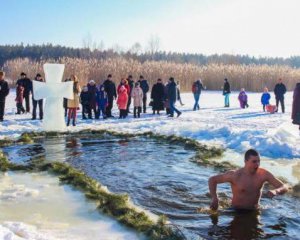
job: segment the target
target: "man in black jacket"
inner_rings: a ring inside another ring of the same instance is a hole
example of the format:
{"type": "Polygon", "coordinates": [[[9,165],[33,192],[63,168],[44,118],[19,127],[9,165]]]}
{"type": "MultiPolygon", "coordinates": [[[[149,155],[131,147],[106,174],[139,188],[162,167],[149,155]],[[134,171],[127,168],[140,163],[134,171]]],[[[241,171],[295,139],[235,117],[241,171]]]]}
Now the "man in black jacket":
{"type": "Polygon", "coordinates": [[[128,96],[127,111],[127,115],[130,111],[131,99],[131,93],[134,86],[134,82],[132,78],[133,78],[132,75],[129,75],[127,79],[129,87],[130,87],[130,93],[129,91],[128,96]]]}
{"type": "Polygon", "coordinates": [[[140,86],[143,91],[143,112],[146,113],[147,99],[147,93],[149,90],[149,86],[147,80],[146,81],[142,75],[140,75],[140,79],[138,81],[140,84],[140,86]]]}
{"type": "Polygon", "coordinates": [[[225,98],[224,100],[225,102],[225,107],[229,107],[230,105],[229,101],[229,97],[231,92],[230,85],[227,78],[225,78],[224,81],[223,94],[225,98]]]}
{"type": "Polygon", "coordinates": [[[282,83],[282,79],[280,77],[278,81],[278,82],[275,86],[274,91],[276,102],[277,109],[278,109],[279,101],[281,105],[282,113],[286,112],[285,111],[284,99],[284,95],[286,92],[286,86],[282,83]]]}
{"type": "Polygon", "coordinates": [[[5,101],[6,97],[9,93],[9,89],[7,81],[4,80],[5,74],[5,72],[1,71],[0,72],[0,122],[2,122],[3,121],[5,105],[5,101]]]}
{"type": "Polygon", "coordinates": [[[19,75],[22,77],[18,80],[17,81],[17,85],[20,85],[24,87],[24,92],[23,97],[24,95],[25,103],[26,107],[25,108],[27,113],[31,112],[30,111],[30,93],[32,90],[32,81],[28,78],[27,77],[26,73],[23,72],[19,75]]]}
{"type": "Polygon", "coordinates": [[[116,83],[112,82],[112,76],[110,73],[107,77],[107,81],[106,79],[103,84],[104,86],[104,88],[107,94],[108,102],[108,106],[106,108],[106,117],[113,117],[111,111],[113,107],[113,102],[114,98],[116,99],[117,97],[115,84],[116,83]]]}

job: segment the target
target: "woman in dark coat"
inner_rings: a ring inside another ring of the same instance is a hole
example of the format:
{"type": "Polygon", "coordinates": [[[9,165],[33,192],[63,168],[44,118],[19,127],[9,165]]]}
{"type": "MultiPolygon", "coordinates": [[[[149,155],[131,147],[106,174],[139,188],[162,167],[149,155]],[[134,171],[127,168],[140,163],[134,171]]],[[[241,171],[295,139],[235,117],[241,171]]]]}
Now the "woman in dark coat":
{"type": "Polygon", "coordinates": [[[293,97],[292,112],[292,123],[298,125],[299,125],[299,131],[300,129],[300,82],[298,83],[297,83],[295,88],[294,91],[293,97]]]}
{"type": "Polygon", "coordinates": [[[163,84],[161,79],[158,79],[156,84],[153,85],[151,92],[151,99],[153,99],[152,106],[153,113],[154,115],[156,110],[158,115],[160,110],[164,110],[164,100],[165,92],[164,94],[165,89],[163,88],[165,88],[163,84]]]}
{"type": "Polygon", "coordinates": [[[96,97],[97,89],[96,84],[94,80],[90,80],[88,84],[87,83],[89,97],[90,101],[89,106],[90,107],[89,110],[90,112],[88,114],[89,118],[92,119],[92,110],[94,113],[95,119],[98,119],[99,117],[97,109],[97,104],[96,97]]]}

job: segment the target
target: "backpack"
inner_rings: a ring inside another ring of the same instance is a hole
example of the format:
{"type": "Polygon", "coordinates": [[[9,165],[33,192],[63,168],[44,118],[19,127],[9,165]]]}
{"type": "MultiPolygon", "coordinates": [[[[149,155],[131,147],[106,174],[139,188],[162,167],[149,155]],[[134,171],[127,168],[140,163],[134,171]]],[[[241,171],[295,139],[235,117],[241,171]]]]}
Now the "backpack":
{"type": "Polygon", "coordinates": [[[193,94],[198,93],[199,87],[197,83],[193,83],[192,88],[192,93],[195,93],[193,94]]]}

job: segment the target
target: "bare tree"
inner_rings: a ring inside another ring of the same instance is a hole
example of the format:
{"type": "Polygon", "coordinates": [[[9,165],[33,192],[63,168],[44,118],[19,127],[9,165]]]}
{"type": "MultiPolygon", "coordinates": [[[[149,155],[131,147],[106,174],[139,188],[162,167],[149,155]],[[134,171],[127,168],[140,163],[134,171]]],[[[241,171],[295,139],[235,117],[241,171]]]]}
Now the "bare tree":
{"type": "Polygon", "coordinates": [[[105,41],[101,40],[97,47],[98,50],[103,51],[105,46],[104,43],[104,42],[105,41]]]}
{"type": "Polygon", "coordinates": [[[102,39],[99,44],[98,42],[97,44],[97,41],[95,41],[90,33],[86,33],[88,34],[83,38],[82,42],[83,44],[83,48],[88,49],[91,51],[97,50],[96,49],[101,51],[104,50],[104,43],[102,39]]]}
{"type": "Polygon", "coordinates": [[[141,54],[142,48],[141,44],[138,42],[137,42],[132,45],[132,46],[128,51],[132,54],[137,55],[141,54]]]}
{"type": "Polygon", "coordinates": [[[160,45],[160,40],[158,36],[156,35],[151,35],[150,39],[149,39],[147,47],[147,52],[148,50],[152,57],[153,60],[153,58],[155,53],[159,51],[160,45]]]}
{"type": "Polygon", "coordinates": [[[93,40],[91,35],[90,33],[86,33],[88,34],[83,38],[82,42],[83,46],[83,48],[88,49],[92,50],[91,49],[93,44],[93,40]]]}
{"type": "Polygon", "coordinates": [[[118,44],[114,44],[112,48],[114,52],[119,53],[117,54],[122,54],[124,52],[124,48],[118,44]]]}

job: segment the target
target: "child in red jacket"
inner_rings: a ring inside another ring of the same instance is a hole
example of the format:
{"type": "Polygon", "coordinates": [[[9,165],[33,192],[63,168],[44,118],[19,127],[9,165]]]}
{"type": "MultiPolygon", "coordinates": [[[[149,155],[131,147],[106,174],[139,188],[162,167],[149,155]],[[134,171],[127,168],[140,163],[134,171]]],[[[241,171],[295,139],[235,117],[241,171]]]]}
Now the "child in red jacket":
{"type": "Polygon", "coordinates": [[[123,85],[119,88],[118,95],[117,104],[120,111],[120,117],[119,115],[120,120],[122,118],[126,118],[127,112],[127,108],[128,96],[127,89],[123,85]]]}
{"type": "Polygon", "coordinates": [[[16,95],[15,102],[16,100],[17,113],[15,114],[20,114],[25,112],[25,110],[23,106],[24,91],[24,87],[22,85],[18,84],[16,90],[16,95]]]}

